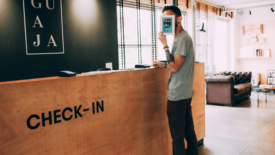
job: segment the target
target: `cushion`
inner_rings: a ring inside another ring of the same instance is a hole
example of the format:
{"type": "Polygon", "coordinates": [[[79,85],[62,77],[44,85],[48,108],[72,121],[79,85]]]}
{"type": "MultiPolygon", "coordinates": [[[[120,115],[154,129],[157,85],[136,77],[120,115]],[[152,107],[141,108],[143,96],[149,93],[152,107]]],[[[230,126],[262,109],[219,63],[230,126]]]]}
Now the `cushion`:
{"type": "Polygon", "coordinates": [[[233,75],[235,78],[235,84],[246,83],[250,83],[251,81],[251,74],[253,73],[249,72],[235,72],[227,71],[229,72],[224,72],[225,75],[233,75]]]}
{"type": "Polygon", "coordinates": [[[226,75],[225,72],[221,72],[214,74],[214,76],[225,76],[226,75]]]}
{"type": "Polygon", "coordinates": [[[251,85],[252,87],[251,83],[244,83],[242,84],[238,84],[234,85],[234,94],[240,93],[244,92],[252,90],[251,89],[251,85]]]}
{"type": "Polygon", "coordinates": [[[230,76],[230,75],[234,77],[235,84],[249,83],[251,82],[251,78],[252,74],[251,72],[237,72],[227,71],[225,72],[221,72],[213,74],[211,73],[209,73],[205,76],[212,76],[210,77],[217,76],[230,76]]]}
{"type": "Polygon", "coordinates": [[[220,75],[216,76],[209,76],[205,77],[205,81],[207,82],[218,83],[216,82],[226,83],[230,83],[234,84],[234,77],[230,75],[231,76],[225,76],[220,75]]]}
{"type": "Polygon", "coordinates": [[[206,76],[225,76],[226,75],[225,72],[220,72],[218,73],[208,73],[204,75],[206,76]]]}
{"type": "Polygon", "coordinates": [[[252,82],[251,81],[251,72],[234,72],[235,82],[235,84],[246,83],[252,82]]]}

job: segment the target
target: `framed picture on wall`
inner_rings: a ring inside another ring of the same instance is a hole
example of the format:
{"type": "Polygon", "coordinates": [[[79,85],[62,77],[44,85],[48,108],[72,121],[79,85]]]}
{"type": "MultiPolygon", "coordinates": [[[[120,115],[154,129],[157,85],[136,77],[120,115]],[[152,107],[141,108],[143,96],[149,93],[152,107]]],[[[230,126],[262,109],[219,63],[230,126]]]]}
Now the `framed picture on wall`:
{"type": "Polygon", "coordinates": [[[275,70],[268,70],[268,74],[267,77],[270,78],[275,78],[275,70]]]}
{"type": "Polygon", "coordinates": [[[275,78],[268,78],[268,80],[267,84],[270,85],[275,85],[275,78]]]}

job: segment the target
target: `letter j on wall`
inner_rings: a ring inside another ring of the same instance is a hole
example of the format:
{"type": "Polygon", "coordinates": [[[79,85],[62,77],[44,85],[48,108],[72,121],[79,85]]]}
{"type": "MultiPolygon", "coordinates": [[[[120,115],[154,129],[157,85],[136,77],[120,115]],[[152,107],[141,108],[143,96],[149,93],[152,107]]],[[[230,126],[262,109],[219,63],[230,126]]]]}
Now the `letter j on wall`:
{"type": "Polygon", "coordinates": [[[65,54],[64,45],[63,25],[62,6],[62,0],[23,0],[24,25],[25,31],[26,54],[29,55],[53,54],[65,54]]]}

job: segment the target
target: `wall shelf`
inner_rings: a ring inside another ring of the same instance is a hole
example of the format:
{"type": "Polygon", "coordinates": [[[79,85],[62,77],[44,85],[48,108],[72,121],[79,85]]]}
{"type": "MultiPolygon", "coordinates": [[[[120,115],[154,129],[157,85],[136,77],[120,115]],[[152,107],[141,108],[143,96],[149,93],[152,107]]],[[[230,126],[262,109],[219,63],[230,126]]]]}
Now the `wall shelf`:
{"type": "Polygon", "coordinates": [[[237,59],[267,59],[272,57],[264,57],[260,56],[262,57],[250,57],[244,58],[240,57],[237,59]]]}

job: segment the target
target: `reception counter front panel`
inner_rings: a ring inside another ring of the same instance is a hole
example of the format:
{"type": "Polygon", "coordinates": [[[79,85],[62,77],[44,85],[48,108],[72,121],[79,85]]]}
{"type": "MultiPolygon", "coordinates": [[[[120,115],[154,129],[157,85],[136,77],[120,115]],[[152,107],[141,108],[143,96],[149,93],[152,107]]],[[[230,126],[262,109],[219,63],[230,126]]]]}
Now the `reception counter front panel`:
{"type": "MultiPolygon", "coordinates": [[[[0,83],[0,155],[21,154],[70,154],[85,155],[89,154],[98,155],[167,155],[172,153],[171,139],[166,112],[168,71],[167,69],[145,69],[141,70],[108,72],[84,75],[68,78],[54,77],[20,81],[4,82],[0,83]]],[[[194,91],[195,93],[192,103],[194,123],[198,141],[205,137],[205,132],[204,66],[205,64],[196,64],[194,91]]]]}

